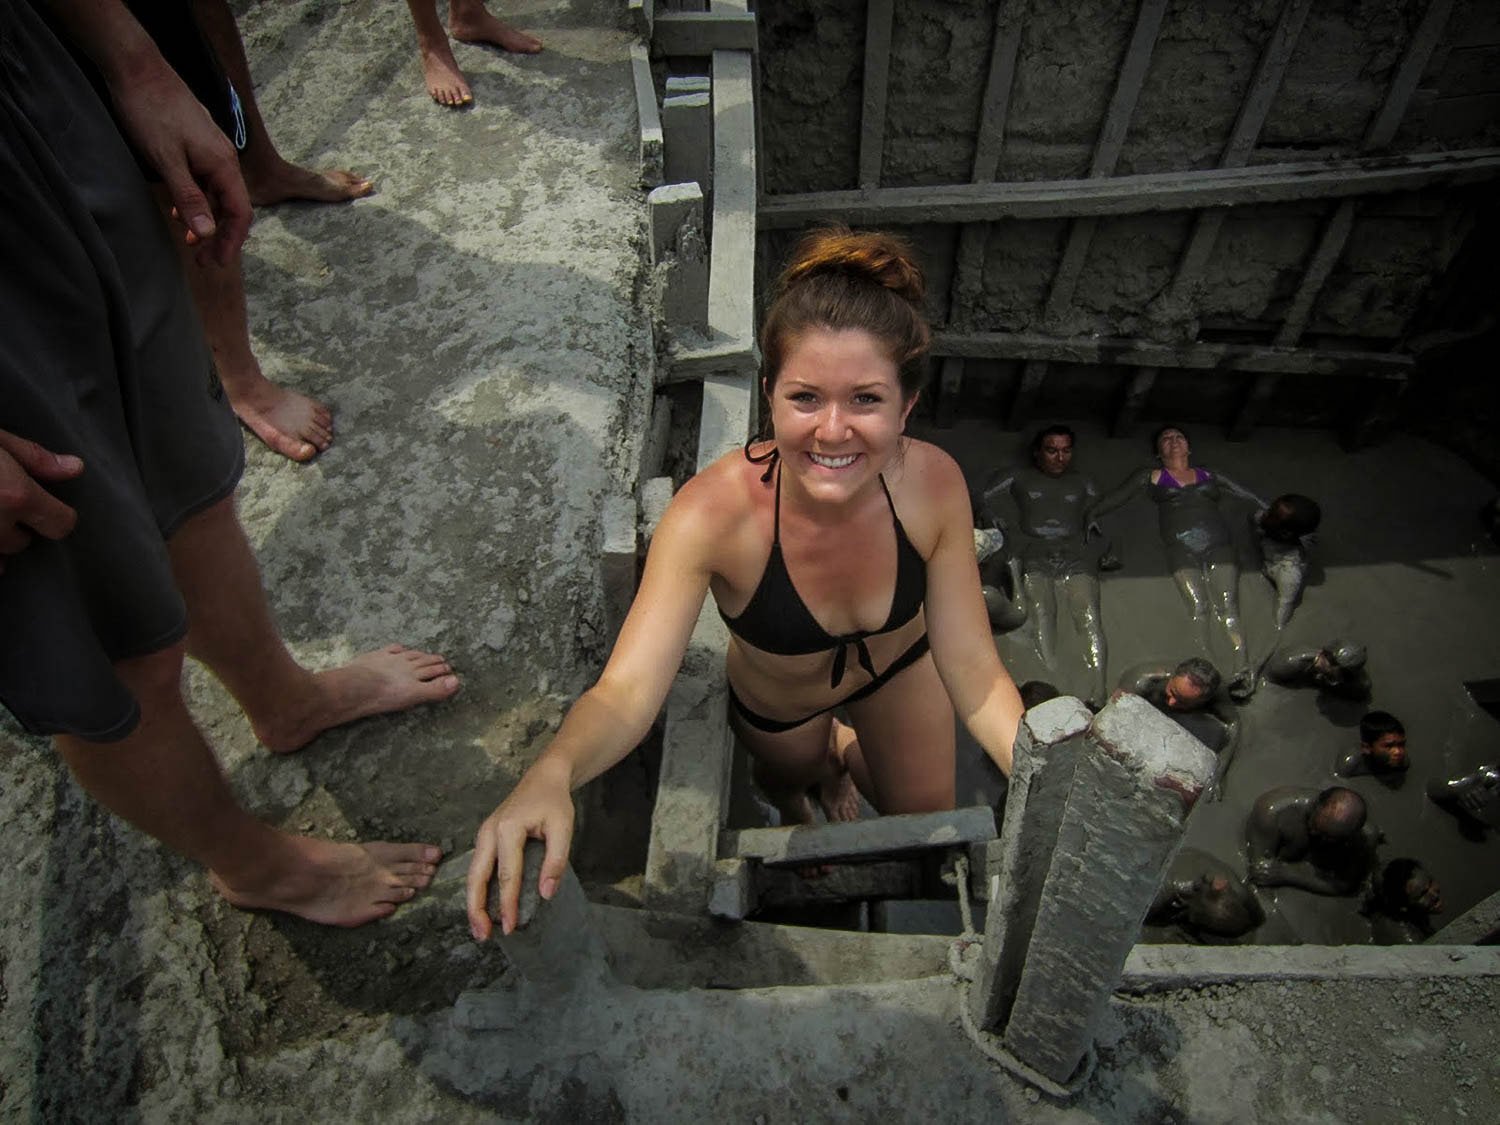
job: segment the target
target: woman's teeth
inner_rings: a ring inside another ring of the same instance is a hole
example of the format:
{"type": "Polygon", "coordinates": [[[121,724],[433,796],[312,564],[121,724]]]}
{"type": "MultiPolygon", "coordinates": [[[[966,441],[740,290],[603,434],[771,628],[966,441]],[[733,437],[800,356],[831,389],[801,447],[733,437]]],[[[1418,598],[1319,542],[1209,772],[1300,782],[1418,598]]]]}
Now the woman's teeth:
{"type": "Polygon", "coordinates": [[[854,462],[857,455],[852,454],[836,457],[831,457],[813,453],[809,455],[814,463],[826,468],[840,468],[848,466],[854,462]]]}

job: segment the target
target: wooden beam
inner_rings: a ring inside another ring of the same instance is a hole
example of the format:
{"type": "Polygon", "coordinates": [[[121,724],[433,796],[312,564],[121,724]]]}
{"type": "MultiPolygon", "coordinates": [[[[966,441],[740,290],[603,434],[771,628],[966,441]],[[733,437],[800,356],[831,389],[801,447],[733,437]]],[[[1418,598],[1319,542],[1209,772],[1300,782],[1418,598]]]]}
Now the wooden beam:
{"type": "Polygon", "coordinates": [[[894,0],[868,0],[862,91],[862,112],[859,157],[859,183],[864,189],[878,186],[881,175],[888,94],[894,8],[894,0]]]}
{"type": "Polygon", "coordinates": [[[1168,0],[1141,0],[1131,40],[1120,68],[1113,96],[1096,143],[1089,174],[1089,178],[1100,178],[1112,175],[1118,162],[1139,95],[1147,73],[1168,0]]]}
{"type": "Polygon", "coordinates": [[[710,331],[751,347],[754,339],[754,262],[756,231],[756,161],[751,61],[748,50],[717,50],[712,57],[713,137],[713,192],[710,234],[710,268],[708,314],[710,331]]]}
{"type": "Polygon", "coordinates": [[[757,47],[757,28],[754,13],[729,10],[719,2],[711,12],[665,11],[655,15],[651,46],[656,55],[685,57],[709,55],[716,50],[736,50],[755,51],[757,47]]]}
{"type": "MultiPolygon", "coordinates": [[[[1382,105],[1361,143],[1366,152],[1386,148],[1394,136],[1451,12],[1451,0],[1431,0],[1394,76],[1382,105]]],[[[1307,327],[1317,300],[1342,253],[1352,229],[1357,203],[1347,198],[1341,201],[1324,227],[1275,342],[1278,347],[1294,347],[1307,327]]],[[[1229,435],[1232,440],[1248,439],[1262,409],[1274,393],[1277,379],[1274,374],[1264,374],[1256,381],[1232,423],[1229,435]]],[[[1366,425],[1357,428],[1363,433],[1371,432],[1379,421],[1372,416],[1366,425]]]]}
{"type": "Polygon", "coordinates": [[[1251,167],[1123,176],[1100,180],[1040,181],[889,188],[769,196],[762,201],[757,215],[764,229],[796,228],[817,220],[836,219],[869,225],[959,222],[1130,214],[1367,195],[1412,190],[1436,184],[1472,184],[1500,178],[1500,148],[1371,157],[1251,167]]]}
{"type": "Polygon", "coordinates": [[[1159,369],[1153,366],[1146,366],[1138,369],[1132,376],[1123,395],[1121,403],[1113,421],[1110,432],[1111,437],[1127,437],[1135,425],[1154,385],[1159,369]]]}
{"type": "Polygon", "coordinates": [[[638,112],[638,159],[640,182],[649,189],[663,183],[663,132],[647,52],[641,45],[635,44],[630,47],[632,73],[638,112]]]}
{"type": "Polygon", "coordinates": [[[719,851],[720,857],[757,859],[767,864],[795,864],[874,856],[930,848],[957,848],[996,837],[994,811],[986,805],[938,812],[891,815],[868,820],[775,828],[728,830],[720,834],[719,851]]]}
{"type": "Polygon", "coordinates": [[[977,183],[993,181],[997,175],[1022,29],[1022,16],[1025,0],[1001,0],[996,15],[985,88],[982,98],[971,181],[977,183]]]}
{"type": "Polygon", "coordinates": [[[1279,348],[1273,346],[1213,343],[1169,344],[1135,338],[1062,337],[1017,333],[937,333],[933,338],[932,355],[980,358],[1255,372],[1303,375],[1353,375],[1403,380],[1415,368],[1412,357],[1393,353],[1279,348]]]}

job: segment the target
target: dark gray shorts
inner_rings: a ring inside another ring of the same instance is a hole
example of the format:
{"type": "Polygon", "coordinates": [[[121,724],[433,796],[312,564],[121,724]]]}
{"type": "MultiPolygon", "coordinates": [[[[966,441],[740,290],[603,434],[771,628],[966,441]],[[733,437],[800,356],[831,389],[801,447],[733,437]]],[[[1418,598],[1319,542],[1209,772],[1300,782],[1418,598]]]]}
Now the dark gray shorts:
{"type": "Polygon", "coordinates": [[[36,539],[0,571],[0,700],[25,727],[36,733],[67,733],[102,741],[123,738],[139,723],[139,705],[114,674],[112,662],[166,648],[186,634],[186,611],[171,572],[165,541],[185,519],[233,493],[243,467],[243,438],[223,393],[164,223],[129,152],[89,83],[27,3],[0,4],[0,175],[7,197],[0,211],[0,428],[85,461],[80,479],[46,486],[79,514],[75,531],[59,543],[36,539]]]}

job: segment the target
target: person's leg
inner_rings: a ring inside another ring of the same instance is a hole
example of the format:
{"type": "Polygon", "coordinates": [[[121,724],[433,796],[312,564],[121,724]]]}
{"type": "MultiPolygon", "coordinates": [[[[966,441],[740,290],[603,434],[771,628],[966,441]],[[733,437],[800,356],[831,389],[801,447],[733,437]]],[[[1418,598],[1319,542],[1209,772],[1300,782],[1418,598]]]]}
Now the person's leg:
{"type": "MultiPolygon", "coordinates": [[[[295,461],[307,461],[328,448],[333,441],[333,416],[325,404],[266,379],[254,354],[250,339],[242,266],[238,258],[228,266],[199,263],[191,248],[181,244],[177,250],[221,381],[237,418],[270,449],[295,461]]],[[[157,191],[166,214],[171,208],[161,191],[157,191]]]]}
{"type": "Polygon", "coordinates": [[[491,44],[511,53],[538,54],[543,48],[542,42],[534,36],[506,24],[489,12],[482,0],[449,0],[449,31],[454,38],[464,42],[491,44]]]}
{"type": "Polygon", "coordinates": [[[1208,566],[1208,582],[1212,593],[1215,617],[1233,654],[1234,660],[1232,679],[1239,685],[1237,690],[1244,692],[1249,685],[1244,682],[1250,673],[1249,656],[1240,617],[1238,602],[1239,568],[1233,561],[1215,561],[1208,566]]]}
{"type": "Polygon", "coordinates": [[[415,28],[421,62],[428,92],[435,102],[451,107],[460,107],[473,102],[472,92],[452,52],[447,33],[437,14],[434,0],[407,0],[415,28]]]}
{"type": "Polygon", "coordinates": [[[1091,706],[1103,706],[1108,697],[1106,682],[1107,646],[1102,624],[1099,584],[1098,579],[1090,574],[1083,573],[1067,576],[1061,583],[1075,626],[1085,643],[1084,659],[1090,675],[1091,706]]]}
{"type": "Polygon", "coordinates": [[[1037,566],[1028,565],[1024,571],[1023,586],[1030,616],[1034,624],[1036,653],[1044,665],[1053,669],[1056,652],[1056,598],[1051,577],[1037,566]]]}
{"type": "Polygon", "coordinates": [[[955,807],[955,716],[946,691],[938,675],[930,652],[898,673],[872,695],[847,705],[873,792],[870,799],[881,814],[938,811],[955,807]]]}
{"type": "Polygon", "coordinates": [[[751,756],[753,780],[777,810],[784,825],[816,823],[816,816],[808,793],[813,786],[821,786],[830,774],[832,715],[825,713],[787,731],[767,732],[750,725],[732,704],[729,718],[732,729],[751,756]]]}
{"type": "Polygon", "coordinates": [[[238,94],[247,126],[248,139],[239,161],[253,205],[263,206],[289,200],[343,202],[370,194],[374,185],[370,180],[344,169],[315,170],[291,164],[277,151],[259,111],[244,46],[233,14],[226,0],[193,0],[193,18],[238,94]]]}
{"type": "Polygon", "coordinates": [[[123,740],[104,744],[68,736],[56,736],[54,744],[80,784],[97,802],[174,850],[208,867],[217,891],[238,907],[286,911],[318,923],[354,926],[388,915],[430,882],[442,852],[435,845],[376,843],[360,845],[293,836],[276,830],[253,817],[236,803],[219,767],[183,704],[179,687],[183,652],[180,644],[163,651],[116,663],[117,674],[141,705],[141,724],[123,740]]]}
{"type": "Polygon", "coordinates": [[[1173,578],[1199,630],[1199,641],[1205,652],[1212,653],[1212,640],[1209,630],[1209,621],[1211,610],[1207,584],[1203,569],[1196,561],[1177,562],[1173,570],[1173,578]]]}
{"type": "Polygon", "coordinates": [[[392,645],[363,655],[338,668],[313,674],[298,665],[284,646],[270,616],[254,555],[235,514],[231,497],[188,519],[167,542],[174,576],[189,611],[188,653],[206,665],[226,686],[245,711],[260,741],[273,752],[290,752],[301,748],[324,730],[361,718],[449,698],[458,690],[459,680],[442,656],[392,645]]]}

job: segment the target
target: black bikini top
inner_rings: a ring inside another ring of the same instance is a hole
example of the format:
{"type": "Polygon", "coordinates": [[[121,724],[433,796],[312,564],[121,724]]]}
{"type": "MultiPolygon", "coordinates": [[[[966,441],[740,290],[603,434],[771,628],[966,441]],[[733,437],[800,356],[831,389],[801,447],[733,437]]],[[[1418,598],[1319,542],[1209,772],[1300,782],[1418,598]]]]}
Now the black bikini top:
{"type": "Polygon", "coordinates": [[[731,633],[757,648],[776,655],[801,655],[837,649],[831,672],[831,687],[838,687],[846,669],[848,646],[854,646],[859,664],[873,677],[877,675],[864,638],[893,631],[911,621],[923,606],[926,582],[925,561],[905,534],[882,474],[880,480],[892,517],[897,543],[897,571],[891,606],[885,624],[878,629],[839,635],[829,633],[816,620],[796,590],[786,566],[779,538],[780,471],[776,473],[775,519],[772,545],[764,572],[746,608],[734,619],[719,611],[731,633]]]}

